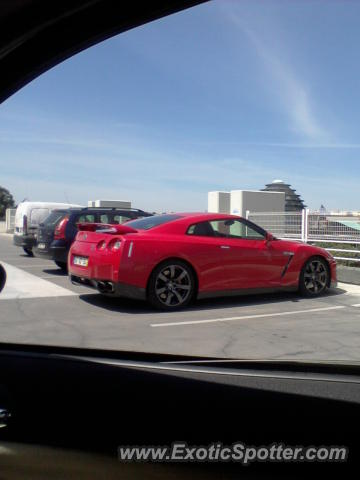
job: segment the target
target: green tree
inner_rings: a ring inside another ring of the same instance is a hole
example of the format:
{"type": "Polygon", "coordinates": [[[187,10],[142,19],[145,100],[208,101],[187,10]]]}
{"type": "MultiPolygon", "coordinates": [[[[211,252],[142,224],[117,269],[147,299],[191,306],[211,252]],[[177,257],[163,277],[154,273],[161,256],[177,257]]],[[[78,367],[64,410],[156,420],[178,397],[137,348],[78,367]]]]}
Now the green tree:
{"type": "Polygon", "coordinates": [[[5,217],[5,213],[7,208],[11,208],[15,206],[15,202],[13,197],[10,192],[6,189],[0,186],[0,219],[5,217]]]}

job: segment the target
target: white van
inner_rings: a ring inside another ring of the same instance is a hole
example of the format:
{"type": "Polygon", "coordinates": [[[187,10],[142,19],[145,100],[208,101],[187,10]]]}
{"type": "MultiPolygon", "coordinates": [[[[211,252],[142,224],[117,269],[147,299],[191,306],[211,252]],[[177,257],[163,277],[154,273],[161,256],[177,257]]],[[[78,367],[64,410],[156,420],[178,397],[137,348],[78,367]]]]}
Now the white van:
{"type": "Polygon", "coordinates": [[[14,245],[22,247],[28,255],[32,255],[32,249],[36,244],[36,233],[39,225],[53,210],[58,209],[82,207],[79,205],[64,203],[31,202],[26,201],[20,203],[16,209],[15,220],[15,226],[13,240],[14,245]]]}

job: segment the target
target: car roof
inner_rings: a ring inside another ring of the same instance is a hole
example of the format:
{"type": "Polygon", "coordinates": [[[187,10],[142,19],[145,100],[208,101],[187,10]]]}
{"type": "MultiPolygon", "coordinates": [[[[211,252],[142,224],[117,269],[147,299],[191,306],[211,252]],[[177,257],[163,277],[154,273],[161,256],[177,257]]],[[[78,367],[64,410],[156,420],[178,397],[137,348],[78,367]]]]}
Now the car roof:
{"type": "MultiPolygon", "coordinates": [[[[242,217],[234,215],[216,213],[200,212],[172,212],[167,214],[158,215],[155,217],[168,216],[173,216],[173,217],[164,222],[147,229],[143,229],[134,225],[134,228],[148,235],[154,233],[161,233],[183,234],[185,229],[187,229],[191,224],[213,220],[232,219],[238,219],[242,217]]],[[[136,220],[133,222],[128,222],[130,227],[136,220]]]]}
{"type": "Polygon", "coordinates": [[[202,212],[183,212],[179,213],[175,214],[177,215],[184,219],[192,219],[198,221],[202,221],[231,218],[237,219],[243,217],[237,216],[239,215],[234,215],[222,213],[202,212]]]}
{"type": "Polygon", "coordinates": [[[106,213],[111,212],[138,213],[140,214],[153,215],[149,213],[140,209],[125,208],[119,207],[83,207],[81,208],[73,208],[67,209],[71,212],[77,212],[86,214],[86,213],[90,212],[94,213],[104,212],[106,213]]]}

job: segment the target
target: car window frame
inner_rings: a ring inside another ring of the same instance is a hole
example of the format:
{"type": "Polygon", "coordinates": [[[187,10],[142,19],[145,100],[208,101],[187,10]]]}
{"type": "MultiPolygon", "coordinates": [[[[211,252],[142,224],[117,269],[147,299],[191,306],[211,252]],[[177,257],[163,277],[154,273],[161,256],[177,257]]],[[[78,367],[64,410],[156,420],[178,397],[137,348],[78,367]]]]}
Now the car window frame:
{"type": "Polygon", "coordinates": [[[250,221],[246,219],[242,218],[217,218],[213,219],[209,219],[204,221],[196,222],[192,224],[188,227],[186,231],[186,235],[199,237],[214,238],[218,238],[230,240],[248,240],[255,241],[253,240],[262,241],[266,240],[267,235],[267,231],[250,221]],[[197,235],[189,232],[189,230],[197,225],[202,224],[207,224],[216,232],[212,227],[211,223],[216,221],[221,222],[221,221],[231,220],[238,221],[249,228],[259,233],[263,238],[247,237],[232,237],[213,235],[197,235]]]}

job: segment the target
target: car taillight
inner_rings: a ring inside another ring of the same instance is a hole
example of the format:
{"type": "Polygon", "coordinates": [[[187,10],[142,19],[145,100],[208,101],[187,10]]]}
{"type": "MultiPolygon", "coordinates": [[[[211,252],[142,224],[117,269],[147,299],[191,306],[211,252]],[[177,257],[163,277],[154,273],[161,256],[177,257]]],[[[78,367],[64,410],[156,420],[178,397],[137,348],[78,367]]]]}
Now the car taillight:
{"type": "Polygon", "coordinates": [[[27,219],[27,215],[24,215],[23,218],[23,234],[26,235],[27,233],[27,226],[28,228],[27,219]]]}
{"type": "Polygon", "coordinates": [[[106,242],[104,240],[100,241],[97,245],[97,249],[103,251],[101,250],[105,250],[106,246],[106,242]]]}
{"type": "Polygon", "coordinates": [[[118,251],[121,247],[121,240],[119,239],[114,239],[109,243],[108,248],[112,251],[118,251]]]}
{"type": "Polygon", "coordinates": [[[68,217],[66,217],[62,219],[57,225],[54,232],[54,239],[57,240],[61,239],[65,239],[65,232],[66,226],[68,222],[68,217]]]}

